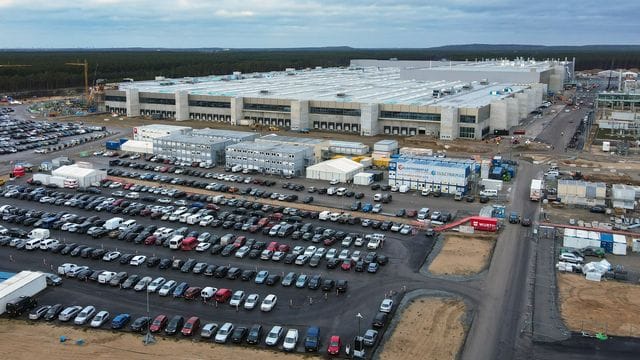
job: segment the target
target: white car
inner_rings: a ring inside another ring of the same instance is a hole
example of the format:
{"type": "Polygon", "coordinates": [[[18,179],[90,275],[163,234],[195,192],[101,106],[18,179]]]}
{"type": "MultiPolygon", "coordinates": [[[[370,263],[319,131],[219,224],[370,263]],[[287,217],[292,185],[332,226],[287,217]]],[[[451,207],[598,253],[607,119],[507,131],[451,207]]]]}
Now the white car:
{"type": "Polygon", "coordinates": [[[131,259],[129,264],[132,266],[139,266],[145,263],[145,262],[147,258],[145,255],[139,255],[135,256],[131,259]]]}
{"type": "Polygon", "coordinates": [[[239,258],[243,258],[250,252],[251,248],[248,246],[242,246],[236,251],[235,256],[235,257],[239,258]]]}
{"type": "Polygon", "coordinates": [[[135,291],[142,291],[146,289],[147,287],[153,280],[154,279],[149,276],[145,276],[137,282],[134,288],[135,291]]]}
{"type": "Polygon", "coordinates": [[[337,254],[337,249],[335,248],[330,248],[326,253],[325,257],[327,261],[328,260],[335,258],[337,254]]]}
{"type": "Polygon", "coordinates": [[[294,247],[291,253],[297,256],[304,253],[305,249],[303,246],[298,245],[294,247]]]}
{"type": "Polygon", "coordinates": [[[262,302],[260,307],[261,311],[266,312],[268,312],[272,310],[276,304],[277,300],[277,296],[273,294],[268,294],[262,302]]]}
{"type": "Polygon", "coordinates": [[[564,252],[559,255],[559,260],[562,261],[574,263],[582,263],[584,260],[584,258],[577,255],[573,253],[565,252],[564,252]]]}
{"type": "Polygon", "coordinates": [[[203,252],[207,250],[211,247],[211,243],[207,242],[201,242],[196,246],[195,251],[199,252],[203,252]]]}
{"type": "Polygon", "coordinates": [[[115,272],[108,271],[104,271],[98,275],[98,283],[102,284],[106,284],[110,282],[111,280],[116,274],[115,272]]]}
{"type": "Polygon", "coordinates": [[[380,246],[381,240],[378,238],[372,238],[368,241],[367,248],[367,249],[372,250],[376,250],[380,246]]]}
{"type": "Polygon", "coordinates": [[[108,311],[102,311],[98,312],[92,320],[90,324],[90,326],[94,328],[98,328],[102,326],[110,317],[110,315],[108,311]]]}
{"type": "Polygon", "coordinates": [[[168,280],[158,291],[158,295],[163,296],[168,296],[174,290],[177,285],[177,282],[173,280],[168,280]]]}
{"type": "Polygon", "coordinates": [[[214,340],[217,343],[226,343],[228,339],[231,335],[234,329],[234,327],[232,323],[227,322],[222,325],[216,334],[214,340]]]}
{"type": "Polygon", "coordinates": [[[350,256],[350,251],[347,249],[343,249],[338,256],[338,259],[341,260],[345,260],[349,258],[350,256]]]}
{"type": "Polygon", "coordinates": [[[105,261],[109,262],[114,260],[120,257],[121,255],[122,254],[118,251],[109,251],[103,256],[102,260],[105,261]]]}
{"type": "Polygon", "coordinates": [[[236,290],[233,294],[229,302],[229,306],[239,307],[242,303],[245,297],[245,292],[241,290],[236,290]]]}
{"type": "Polygon", "coordinates": [[[299,334],[297,329],[289,329],[286,334],[283,343],[283,350],[286,351],[295,351],[298,342],[298,338],[299,334]]]}
{"type": "Polygon", "coordinates": [[[207,215],[201,219],[199,223],[199,226],[204,226],[202,227],[208,226],[212,223],[215,218],[211,215],[207,215]]]}
{"type": "Polygon", "coordinates": [[[257,294],[251,294],[247,296],[247,297],[243,307],[247,310],[251,310],[254,309],[257,304],[259,300],[259,295],[257,294]]]}
{"type": "Polygon", "coordinates": [[[316,253],[317,248],[314,246],[308,246],[305,250],[303,254],[310,257],[311,256],[316,253]]]}
{"type": "Polygon", "coordinates": [[[374,205],[371,211],[373,212],[371,213],[380,213],[382,209],[382,204],[378,203],[374,205]]]}
{"type": "Polygon", "coordinates": [[[390,313],[393,307],[394,301],[391,299],[384,299],[381,304],[379,308],[380,313],[381,312],[390,313]]]}
{"type": "Polygon", "coordinates": [[[406,235],[411,234],[413,230],[412,226],[408,225],[409,224],[405,224],[401,227],[400,232],[401,234],[406,235]]]}
{"type": "Polygon", "coordinates": [[[265,339],[265,344],[269,346],[276,346],[278,343],[281,337],[284,330],[281,326],[276,326],[271,327],[272,328],[267,335],[265,339]]]}
{"type": "Polygon", "coordinates": [[[361,259],[362,255],[362,254],[360,250],[356,250],[351,254],[351,258],[354,262],[358,262],[361,259]]]}
{"type": "Polygon", "coordinates": [[[147,288],[147,292],[152,293],[156,292],[157,291],[166,283],[166,279],[163,277],[158,277],[149,284],[147,288]]]}
{"type": "Polygon", "coordinates": [[[93,306],[87,306],[75,317],[74,322],[77,325],[82,325],[86,323],[92,318],[96,311],[95,307],[93,306]]]}

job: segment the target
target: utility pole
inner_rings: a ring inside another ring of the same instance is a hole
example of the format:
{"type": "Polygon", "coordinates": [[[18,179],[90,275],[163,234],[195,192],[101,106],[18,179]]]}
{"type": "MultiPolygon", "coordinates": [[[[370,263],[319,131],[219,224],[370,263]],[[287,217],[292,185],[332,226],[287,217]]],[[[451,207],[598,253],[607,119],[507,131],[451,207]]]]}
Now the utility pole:
{"type": "Polygon", "coordinates": [[[146,303],[147,317],[149,318],[149,322],[147,325],[147,331],[143,339],[143,341],[144,345],[148,345],[156,343],[156,339],[155,338],[150,332],[151,319],[150,315],[149,296],[149,292],[147,289],[146,294],[146,303]]]}

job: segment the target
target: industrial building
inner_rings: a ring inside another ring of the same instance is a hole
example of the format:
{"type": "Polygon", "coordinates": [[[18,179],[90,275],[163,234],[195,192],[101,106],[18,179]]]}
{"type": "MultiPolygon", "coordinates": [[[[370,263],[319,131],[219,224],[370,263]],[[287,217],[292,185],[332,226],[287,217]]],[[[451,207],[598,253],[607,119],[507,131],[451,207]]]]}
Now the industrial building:
{"type": "Polygon", "coordinates": [[[446,194],[454,194],[459,193],[466,194],[469,190],[469,184],[473,179],[476,164],[473,160],[411,156],[400,156],[396,157],[392,157],[389,163],[389,185],[394,186],[408,185],[410,189],[420,190],[427,189],[433,191],[439,191],[446,194]]]}
{"type": "Polygon", "coordinates": [[[321,68],[250,74],[235,73],[229,76],[212,76],[177,79],[158,78],[154,80],[122,83],[117,90],[105,90],[105,110],[135,116],[157,114],[180,121],[194,119],[225,122],[235,125],[270,125],[295,130],[316,129],[372,136],[379,134],[410,135],[427,134],[446,140],[459,138],[480,139],[486,136],[493,130],[504,130],[516,125],[541,103],[547,92],[563,85],[563,81],[573,75],[573,62],[544,61],[536,62],[531,60],[467,62],[435,66],[430,62],[407,62],[411,67],[384,65],[390,61],[368,60],[364,67],[361,60],[354,60],[349,68],[321,68]]]}
{"type": "Polygon", "coordinates": [[[304,169],[314,160],[313,148],[306,146],[294,146],[269,143],[241,142],[226,146],[226,166],[230,168],[239,166],[243,169],[253,170],[262,173],[289,176],[300,176],[304,174],[304,169]]]}
{"type": "Polygon", "coordinates": [[[150,125],[138,126],[133,128],[133,140],[147,141],[150,142],[155,138],[167,136],[176,134],[183,135],[191,132],[193,128],[185,126],[179,126],[160,124],[152,124],[150,125]]]}
{"type": "Polygon", "coordinates": [[[153,139],[153,154],[158,155],[175,158],[182,161],[191,162],[204,162],[215,166],[224,163],[225,159],[225,147],[233,143],[231,140],[198,136],[194,134],[186,135],[176,134],[153,139]]]}
{"type": "Polygon", "coordinates": [[[51,176],[67,179],[76,179],[80,188],[85,188],[106,178],[106,171],[93,168],[92,164],[84,162],[79,162],[72,165],[67,165],[59,167],[51,172],[51,176]]]}
{"type": "Polygon", "coordinates": [[[309,167],[306,170],[306,179],[326,180],[329,181],[335,180],[341,183],[346,183],[352,181],[355,175],[363,171],[364,167],[363,165],[347,158],[338,158],[336,159],[328,160],[309,167]]]}
{"type": "Polygon", "coordinates": [[[606,184],[602,182],[590,182],[578,180],[558,180],[557,195],[561,202],[569,205],[588,206],[604,206],[606,201],[606,184]]]}

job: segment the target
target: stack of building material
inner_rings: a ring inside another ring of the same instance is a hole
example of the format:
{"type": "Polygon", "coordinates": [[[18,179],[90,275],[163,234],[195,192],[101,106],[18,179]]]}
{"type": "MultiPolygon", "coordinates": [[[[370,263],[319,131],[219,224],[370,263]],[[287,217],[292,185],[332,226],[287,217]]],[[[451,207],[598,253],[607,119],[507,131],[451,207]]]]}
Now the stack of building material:
{"type": "Polygon", "coordinates": [[[612,187],[612,206],[615,208],[625,209],[632,210],[635,208],[635,204],[636,192],[634,187],[628,185],[622,184],[614,184],[612,187]]]}

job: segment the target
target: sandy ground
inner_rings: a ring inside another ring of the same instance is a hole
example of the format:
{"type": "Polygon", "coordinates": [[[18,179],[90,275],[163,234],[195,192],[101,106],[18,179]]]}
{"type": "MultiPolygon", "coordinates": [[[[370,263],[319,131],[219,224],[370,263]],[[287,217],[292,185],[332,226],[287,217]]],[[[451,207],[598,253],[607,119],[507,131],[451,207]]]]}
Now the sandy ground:
{"type": "Polygon", "coordinates": [[[404,360],[418,360],[427,359],[431,360],[448,359],[455,359],[464,341],[465,335],[465,329],[462,321],[465,314],[465,306],[463,301],[455,299],[437,298],[423,298],[416,300],[403,311],[401,320],[391,337],[385,345],[380,357],[381,360],[395,360],[400,358],[404,360]]]}
{"type": "Polygon", "coordinates": [[[157,344],[145,346],[142,342],[142,336],[107,330],[98,330],[80,329],[69,326],[55,326],[43,323],[32,324],[17,320],[0,319],[0,349],[2,349],[2,358],[15,360],[50,359],[78,360],[83,359],[153,359],[168,358],[168,354],[175,354],[177,359],[215,359],[238,360],[242,359],[263,360],[286,359],[290,360],[301,359],[309,359],[309,356],[285,354],[272,351],[251,349],[228,345],[216,345],[211,343],[193,342],[186,340],[165,339],[157,336],[157,344]],[[63,343],[59,340],[64,334],[69,340],[63,343]],[[84,345],[75,345],[78,339],[84,339],[84,345]]]}
{"type": "Polygon", "coordinates": [[[561,273],[558,276],[558,287],[562,316],[568,328],[574,331],[584,330],[590,333],[602,331],[609,335],[630,336],[640,337],[640,285],[609,281],[597,282],[587,281],[582,275],[561,273]]]}
{"type": "Polygon", "coordinates": [[[495,245],[496,239],[494,235],[483,235],[473,234],[469,235],[461,234],[446,235],[442,248],[428,268],[431,273],[442,275],[470,275],[478,273],[485,269],[490,260],[493,249],[495,245]]]}

